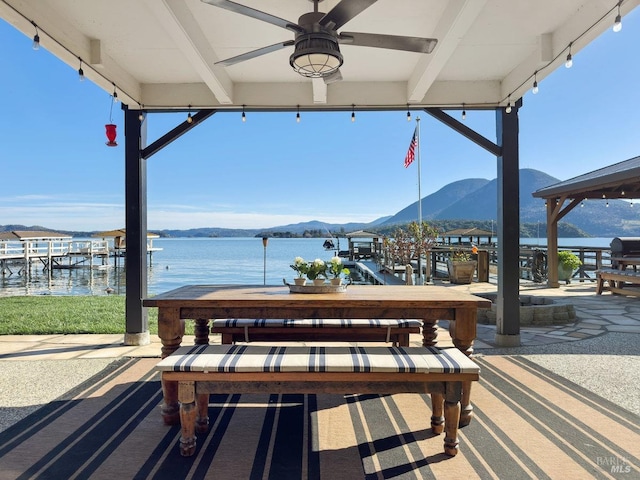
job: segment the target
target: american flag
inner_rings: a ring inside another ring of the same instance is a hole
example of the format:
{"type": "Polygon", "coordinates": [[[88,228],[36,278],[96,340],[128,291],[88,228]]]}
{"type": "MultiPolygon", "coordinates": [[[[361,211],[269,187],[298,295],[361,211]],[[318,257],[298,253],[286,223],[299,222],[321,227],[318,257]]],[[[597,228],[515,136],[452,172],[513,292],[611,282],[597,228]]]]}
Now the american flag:
{"type": "Polygon", "coordinates": [[[418,135],[417,127],[416,125],[409,147],[408,151],[404,160],[404,168],[408,168],[410,164],[414,161],[415,157],[415,151],[418,145],[418,139],[417,135],[418,135]]]}

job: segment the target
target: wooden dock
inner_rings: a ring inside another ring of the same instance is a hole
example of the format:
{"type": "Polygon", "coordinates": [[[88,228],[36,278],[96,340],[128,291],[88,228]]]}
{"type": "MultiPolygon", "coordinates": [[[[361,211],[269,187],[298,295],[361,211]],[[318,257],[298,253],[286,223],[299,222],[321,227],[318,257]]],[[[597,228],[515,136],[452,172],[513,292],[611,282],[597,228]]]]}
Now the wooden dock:
{"type": "MultiPolygon", "coordinates": [[[[75,240],[71,237],[60,233],[52,232],[14,231],[0,233],[0,276],[16,274],[29,273],[33,264],[41,264],[44,272],[57,269],[90,268],[104,269],[110,267],[109,258],[114,257],[116,262],[118,257],[123,256],[126,248],[123,242],[117,246],[105,238],[99,239],[75,240]]],[[[148,254],[162,249],[148,245],[148,254]]]]}

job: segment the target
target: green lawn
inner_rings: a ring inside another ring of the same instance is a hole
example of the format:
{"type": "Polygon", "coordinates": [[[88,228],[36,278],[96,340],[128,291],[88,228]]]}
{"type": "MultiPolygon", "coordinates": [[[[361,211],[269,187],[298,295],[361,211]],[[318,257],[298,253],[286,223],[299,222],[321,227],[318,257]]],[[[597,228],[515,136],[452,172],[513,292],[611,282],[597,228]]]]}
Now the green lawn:
{"type": "MultiPolygon", "coordinates": [[[[108,296],[30,296],[0,297],[0,335],[19,334],[98,334],[125,333],[125,296],[110,295],[108,296]]],[[[151,334],[157,334],[157,309],[151,308],[149,312],[149,329],[151,334]]]]}

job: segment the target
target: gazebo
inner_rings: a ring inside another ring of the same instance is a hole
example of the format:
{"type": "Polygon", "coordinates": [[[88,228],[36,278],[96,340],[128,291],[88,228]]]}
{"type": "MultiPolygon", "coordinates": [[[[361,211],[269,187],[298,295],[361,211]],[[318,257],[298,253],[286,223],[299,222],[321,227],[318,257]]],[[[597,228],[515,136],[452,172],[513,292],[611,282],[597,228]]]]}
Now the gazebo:
{"type": "Polygon", "coordinates": [[[472,243],[479,245],[482,243],[482,239],[485,238],[487,244],[491,243],[494,235],[492,232],[473,227],[475,228],[464,228],[451,230],[441,234],[440,237],[444,239],[446,244],[451,244],[453,239],[456,239],[458,244],[461,244],[465,242],[472,243]]]}
{"type": "MultiPolygon", "coordinates": [[[[518,115],[522,95],[639,4],[640,0],[542,0],[534,3],[528,0],[422,0],[327,0],[323,2],[267,0],[168,0],[146,1],[4,0],[0,3],[0,17],[25,34],[29,42],[42,46],[123,102],[127,249],[126,343],[135,344],[149,342],[147,314],[141,300],[147,296],[147,261],[146,250],[147,208],[146,197],[147,169],[154,154],[214,114],[230,114],[234,122],[251,111],[292,111],[345,111],[347,115],[360,111],[397,110],[431,115],[496,157],[498,188],[498,257],[497,342],[506,345],[519,344],[519,316],[518,285],[519,203],[507,200],[519,197],[518,115]],[[488,139],[454,117],[474,109],[495,111],[496,139],[488,139]],[[147,125],[155,115],[170,111],[184,113],[184,121],[152,143],[147,144],[147,125]]],[[[110,144],[115,143],[115,125],[106,126],[110,144]]]]}
{"type": "MultiPolygon", "coordinates": [[[[638,156],[549,186],[532,193],[533,197],[545,199],[547,218],[547,244],[548,252],[555,252],[558,248],[558,223],[566,214],[586,200],[594,200],[607,201],[613,199],[635,199],[640,198],[640,156],[638,156]]],[[[558,260],[556,255],[548,255],[548,285],[552,287],[559,287],[558,274],[558,260]]]]}

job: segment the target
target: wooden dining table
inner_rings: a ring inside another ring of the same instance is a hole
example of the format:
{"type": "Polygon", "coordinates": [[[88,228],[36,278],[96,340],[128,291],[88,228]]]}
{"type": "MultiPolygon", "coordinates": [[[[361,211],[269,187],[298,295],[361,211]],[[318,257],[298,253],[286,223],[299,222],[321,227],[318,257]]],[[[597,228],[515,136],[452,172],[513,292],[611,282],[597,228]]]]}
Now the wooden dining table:
{"type": "MultiPolygon", "coordinates": [[[[420,319],[422,323],[422,342],[424,346],[437,346],[437,320],[449,320],[449,331],[453,344],[467,355],[471,355],[476,334],[477,308],[491,308],[489,300],[444,286],[378,285],[350,285],[344,291],[318,294],[290,293],[288,286],[198,285],[187,285],[143,300],[144,307],[158,307],[158,334],[162,344],[161,357],[166,357],[181,346],[186,320],[194,320],[195,344],[209,344],[209,322],[213,319],[230,318],[351,319],[375,318],[386,319],[420,319]]],[[[179,405],[177,399],[178,382],[162,382],[164,401],[162,412],[165,424],[179,424],[179,405]]],[[[463,390],[461,425],[469,422],[471,417],[470,382],[463,390]]]]}

